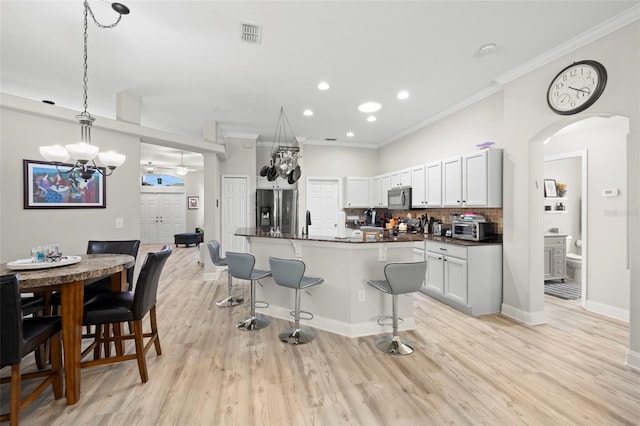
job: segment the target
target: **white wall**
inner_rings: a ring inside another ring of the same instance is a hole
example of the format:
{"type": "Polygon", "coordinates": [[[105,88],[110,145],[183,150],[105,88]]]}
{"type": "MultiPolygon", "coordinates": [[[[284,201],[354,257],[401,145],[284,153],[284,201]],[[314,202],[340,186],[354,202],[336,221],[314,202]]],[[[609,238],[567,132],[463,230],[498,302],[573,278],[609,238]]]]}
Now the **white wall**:
{"type": "Polygon", "coordinates": [[[79,124],[3,109],[0,115],[0,147],[2,162],[0,173],[0,187],[2,203],[0,230],[0,261],[4,262],[27,257],[32,246],[45,243],[59,242],[65,254],[81,254],[86,252],[87,241],[91,239],[140,239],[140,229],[139,184],[131,184],[139,181],[139,139],[94,127],[92,131],[92,142],[103,150],[112,149],[128,156],[125,164],[117,169],[112,176],[106,177],[106,209],[23,209],[23,159],[42,160],[37,147],[44,145],[71,143],[79,139],[79,124]],[[115,229],[115,218],[124,218],[124,229],[115,229]]]}

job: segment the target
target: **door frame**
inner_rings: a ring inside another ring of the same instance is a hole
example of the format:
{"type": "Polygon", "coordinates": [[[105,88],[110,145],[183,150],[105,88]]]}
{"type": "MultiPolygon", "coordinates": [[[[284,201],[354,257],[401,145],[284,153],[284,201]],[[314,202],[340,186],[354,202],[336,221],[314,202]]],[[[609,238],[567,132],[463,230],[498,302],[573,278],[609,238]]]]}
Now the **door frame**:
{"type": "Polygon", "coordinates": [[[561,160],[573,158],[581,158],[581,211],[580,224],[582,239],[582,270],[581,293],[581,308],[586,309],[588,283],[588,225],[588,169],[588,153],[587,149],[546,156],[544,158],[544,162],[561,160]]]}

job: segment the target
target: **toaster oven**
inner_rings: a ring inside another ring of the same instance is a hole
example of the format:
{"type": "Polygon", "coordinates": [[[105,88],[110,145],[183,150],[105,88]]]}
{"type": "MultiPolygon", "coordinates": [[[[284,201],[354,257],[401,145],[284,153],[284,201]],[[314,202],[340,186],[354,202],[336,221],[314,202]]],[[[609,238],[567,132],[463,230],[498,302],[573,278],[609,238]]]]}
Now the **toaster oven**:
{"type": "Polygon", "coordinates": [[[454,238],[475,241],[479,241],[491,238],[494,236],[494,224],[491,222],[481,221],[477,221],[452,221],[452,237],[454,238]]]}

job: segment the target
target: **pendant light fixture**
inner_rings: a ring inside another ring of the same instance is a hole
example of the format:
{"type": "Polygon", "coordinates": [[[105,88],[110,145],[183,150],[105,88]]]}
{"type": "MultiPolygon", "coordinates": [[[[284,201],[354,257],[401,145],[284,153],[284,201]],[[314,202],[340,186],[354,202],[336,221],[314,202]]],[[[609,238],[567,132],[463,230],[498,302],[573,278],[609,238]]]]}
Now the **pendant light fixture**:
{"type": "Polygon", "coordinates": [[[96,171],[108,177],[112,174],[114,169],[123,164],[127,158],[123,155],[112,151],[100,152],[98,147],[91,144],[91,130],[92,124],[95,120],[87,110],[88,104],[87,84],[88,80],[87,72],[88,68],[87,62],[88,16],[90,14],[95,24],[100,28],[112,29],[120,22],[122,16],[130,13],[128,6],[118,3],[112,3],[111,8],[118,13],[118,19],[111,25],[102,25],[97,21],[87,1],[84,0],[84,45],[83,68],[83,104],[84,110],[76,117],[79,122],[81,133],[80,142],[66,145],[43,146],[39,147],[40,154],[47,160],[55,164],[58,171],[67,173],[75,170],[83,179],[88,180],[96,171]],[[68,171],[62,171],[58,168],[70,158],[76,162],[68,171]],[[96,156],[109,171],[104,172],[99,168],[95,161],[96,156]]]}

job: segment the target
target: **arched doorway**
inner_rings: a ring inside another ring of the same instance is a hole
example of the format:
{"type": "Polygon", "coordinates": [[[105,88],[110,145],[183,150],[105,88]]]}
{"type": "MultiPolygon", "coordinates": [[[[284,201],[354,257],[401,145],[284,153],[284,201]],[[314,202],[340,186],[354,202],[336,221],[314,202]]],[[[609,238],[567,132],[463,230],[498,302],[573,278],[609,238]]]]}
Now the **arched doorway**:
{"type": "MultiPolygon", "coordinates": [[[[614,115],[593,115],[586,117],[572,117],[557,123],[540,132],[530,143],[537,144],[533,151],[548,155],[557,155],[563,152],[585,150],[588,154],[587,168],[588,196],[586,219],[587,240],[585,245],[590,248],[583,267],[588,275],[589,286],[583,307],[589,310],[629,322],[629,299],[630,291],[629,266],[628,179],[628,144],[629,122],[628,118],[614,115]]],[[[544,293],[544,281],[532,283],[532,292],[544,293]]],[[[541,239],[545,231],[545,221],[541,219],[535,222],[541,239]]],[[[534,209],[539,208],[541,218],[544,213],[544,200],[536,200],[537,204],[532,204],[534,209]]],[[[542,264],[538,265],[532,264],[532,268],[543,268],[542,264]]],[[[539,173],[537,168],[532,174],[539,173]]],[[[539,174],[534,179],[539,180],[539,174]]]]}

